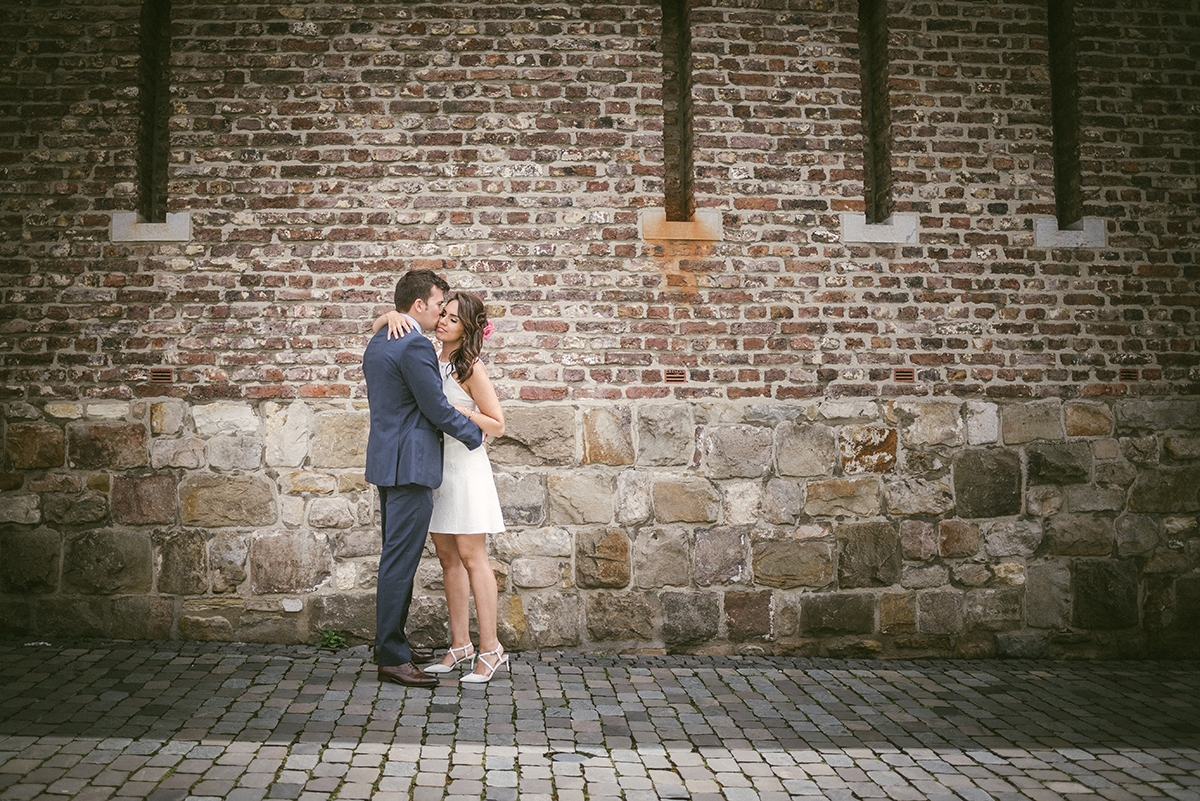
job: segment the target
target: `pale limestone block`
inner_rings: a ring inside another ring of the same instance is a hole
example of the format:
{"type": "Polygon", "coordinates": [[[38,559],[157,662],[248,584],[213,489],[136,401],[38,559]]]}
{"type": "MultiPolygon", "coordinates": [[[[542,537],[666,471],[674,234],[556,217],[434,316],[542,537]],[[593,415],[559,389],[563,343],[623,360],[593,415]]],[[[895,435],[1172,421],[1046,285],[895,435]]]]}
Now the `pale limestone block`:
{"type": "Polygon", "coordinates": [[[130,408],[128,403],[89,403],[86,407],[86,413],[88,417],[106,420],[125,420],[129,414],[130,408]]]}
{"type": "Polygon", "coordinates": [[[962,445],[965,440],[965,433],[960,404],[956,402],[917,402],[901,401],[893,404],[891,409],[900,427],[902,440],[905,444],[917,446],[929,446],[938,445],[955,446],[962,445]]]}
{"type": "Polygon", "coordinates": [[[349,591],[354,589],[358,582],[358,566],[352,562],[342,562],[333,564],[332,583],[335,589],[339,591],[349,591]]]}
{"type": "Polygon", "coordinates": [[[771,446],[772,442],[772,432],[769,428],[745,425],[717,425],[705,427],[702,437],[705,470],[708,476],[714,479],[741,478],[756,478],[764,476],[770,471],[772,460],[771,446]]]}
{"type": "Polygon", "coordinates": [[[583,414],[582,442],[583,446],[583,464],[623,465],[632,464],[635,456],[632,439],[631,412],[627,407],[602,407],[586,410],[583,414]]]}
{"type": "Polygon", "coordinates": [[[562,579],[561,565],[557,560],[544,558],[518,558],[511,563],[510,574],[514,586],[527,589],[543,588],[557,585],[562,579]]]}
{"type": "Polygon", "coordinates": [[[856,421],[873,420],[879,418],[879,410],[874,401],[834,400],[824,400],[814,405],[813,410],[818,417],[825,420],[837,420],[856,421]]]}
{"type": "Polygon", "coordinates": [[[1027,401],[1006,406],[1002,413],[1002,433],[1005,445],[1012,445],[1041,440],[1055,441],[1064,439],[1061,402],[1057,398],[1037,401],[1027,401]]]}
{"type": "Polygon", "coordinates": [[[902,569],[900,584],[904,587],[910,589],[927,589],[945,586],[949,583],[949,571],[944,565],[905,565],[902,569]]]}
{"type": "Polygon", "coordinates": [[[554,527],[545,528],[510,530],[492,535],[489,539],[493,554],[498,558],[507,562],[519,557],[545,556],[569,558],[573,550],[572,537],[565,529],[554,527]]]}
{"type": "Polygon", "coordinates": [[[1077,402],[1069,402],[1064,407],[1065,430],[1068,437],[1090,437],[1111,435],[1113,428],[1113,418],[1109,408],[1101,404],[1077,402]]]}
{"type": "Polygon", "coordinates": [[[1014,562],[1005,562],[995,565],[993,569],[996,581],[1000,583],[1015,586],[1020,586],[1024,584],[1026,579],[1025,565],[1014,562]]]}
{"type": "Polygon", "coordinates": [[[354,411],[330,411],[315,414],[314,433],[311,443],[312,466],[316,467],[333,468],[355,468],[362,469],[365,465],[365,459],[370,420],[369,413],[354,411]]]}
{"type": "Polygon", "coordinates": [[[1200,525],[1200,523],[1194,515],[1189,517],[1164,517],[1162,521],[1164,533],[1169,537],[1175,538],[1182,537],[1191,538],[1195,536],[1200,525]]]}
{"type": "Polygon", "coordinates": [[[303,403],[285,404],[270,402],[264,405],[266,457],[267,465],[274,467],[297,467],[303,463],[308,453],[312,413],[309,407],[303,403]]]}
{"type": "Polygon", "coordinates": [[[617,521],[626,525],[639,523],[648,519],[651,512],[651,483],[649,475],[643,472],[630,470],[620,473],[617,477],[617,521]]]}
{"type": "Polygon", "coordinates": [[[650,589],[671,586],[687,586],[690,582],[690,558],[688,548],[688,532],[682,527],[661,527],[657,528],[644,528],[638,531],[633,542],[632,556],[634,580],[637,588],[650,589]]]}
{"type": "Polygon", "coordinates": [[[1041,524],[1037,521],[1004,519],[985,523],[981,525],[986,552],[991,556],[1032,556],[1041,544],[1044,535],[1041,524]]]}
{"type": "Polygon", "coordinates": [[[797,482],[785,479],[771,479],[767,484],[762,497],[761,505],[763,517],[767,522],[777,524],[790,524],[795,522],[797,517],[803,509],[804,499],[804,493],[802,488],[797,482]]]}
{"type": "Polygon", "coordinates": [[[880,499],[882,485],[877,477],[853,479],[833,479],[821,481],[808,481],[806,489],[807,495],[805,510],[810,516],[832,516],[841,515],[861,517],[868,517],[880,514],[882,508],[880,499]]]}
{"type": "Polygon", "coordinates": [[[657,466],[680,466],[690,464],[695,450],[695,425],[692,408],[687,405],[679,404],[667,406],[643,406],[638,411],[638,464],[657,466]]]}
{"type": "MultiPolygon", "coordinates": [[[[83,416],[83,404],[70,402],[52,402],[46,404],[44,408],[45,414],[52,417],[63,419],[77,419],[83,416]]],[[[11,419],[18,417],[10,412],[7,416],[11,419]]]]}
{"type": "Polygon", "coordinates": [[[335,477],[328,474],[304,470],[300,470],[282,476],[278,479],[281,492],[288,494],[312,493],[317,494],[330,494],[337,491],[337,481],[335,477]]]}
{"type": "Polygon", "coordinates": [[[809,477],[827,476],[832,474],[839,457],[836,434],[833,428],[818,424],[804,424],[784,423],[775,428],[774,440],[776,455],[777,472],[782,476],[809,477]]]}
{"type": "Polygon", "coordinates": [[[720,510],[720,495],[716,488],[706,479],[692,478],[660,477],[653,482],[652,492],[655,517],[660,522],[712,522],[717,520],[720,510]]]}
{"type": "Polygon", "coordinates": [[[763,496],[762,487],[758,482],[744,481],[742,482],[731,482],[724,485],[725,505],[725,522],[729,524],[755,523],[759,519],[763,496]]]}
{"type": "Polygon", "coordinates": [[[557,524],[610,523],[613,515],[614,482],[612,476],[604,473],[589,471],[577,471],[555,475],[550,475],[546,478],[551,522],[557,524]]]}
{"type": "Polygon", "coordinates": [[[998,440],[1000,432],[998,405],[980,401],[970,401],[965,404],[965,415],[967,442],[971,445],[978,445],[994,443],[998,440]]]}
{"type": "Polygon", "coordinates": [[[190,469],[197,469],[205,465],[205,450],[203,440],[195,437],[187,437],[178,439],[153,439],[150,444],[151,464],[155,469],[170,467],[190,469]]]}
{"type": "Polygon", "coordinates": [[[506,435],[489,445],[489,454],[494,464],[509,465],[564,465],[574,463],[576,455],[576,435],[575,410],[570,407],[505,407],[506,435]]]}
{"type": "Polygon", "coordinates": [[[151,430],[154,435],[175,435],[179,433],[188,419],[188,407],[185,403],[173,400],[153,403],[151,407],[151,430]]]}
{"type": "Polygon", "coordinates": [[[349,529],[354,523],[354,514],[352,505],[347,499],[339,497],[320,497],[312,500],[309,507],[308,521],[311,526],[319,528],[349,529]]]}
{"type": "Polygon", "coordinates": [[[262,455],[262,441],[256,436],[217,436],[208,440],[205,447],[209,466],[216,469],[227,470],[253,470],[261,467],[262,455]]]}
{"type": "Polygon", "coordinates": [[[41,518],[39,508],[39,496],[31,495],[6,496],[0,504],[0,523],[11,523],[29,525],[38,523],[41,518]]]}
{"type": "Polygon", "coordinates": [[[952,487],[948,478],[929,480],[914,478],[906,478],[898,481],[889,482],[885,488],[890,513],[904,515],[926,515],[943,514],[955,508],[952,487]]]}
{"type": "Polygon", "coordinates": [[[204,437],[209,437],[221,434],[258,434],[259,420],[253,409],[245,404],[224,402],[192,406],[192,417],[198,434],[204,437]]]}
{"type": "Polygon", "coordinates": [[[304,521],[305,511],[305,499],[293,496],[283,496],[280,500],[281,513],[284,524],[290,527],[294,527],[302,525],[304,521]]]}

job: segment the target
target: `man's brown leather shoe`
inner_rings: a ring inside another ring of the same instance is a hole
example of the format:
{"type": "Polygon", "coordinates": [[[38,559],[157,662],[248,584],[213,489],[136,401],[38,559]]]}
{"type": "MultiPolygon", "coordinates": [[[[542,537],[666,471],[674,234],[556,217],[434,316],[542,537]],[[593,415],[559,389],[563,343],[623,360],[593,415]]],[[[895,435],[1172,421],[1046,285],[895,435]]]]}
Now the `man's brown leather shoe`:
{"type": "Polygon", "coordinates": [[[382,682],[387,681],[407,686],[415,687],[432,688],[438,686],[440,680],[435,677],[425,674],[411,662],[395,666],[377,666],[377,678],[382,682]]]}
{"type": "MultiPolygon", "coordinates": [[[[423,648],[415,646],[410,646],[411,658],[412,662],[418,664],[432,662],[435,657],[433,648],[423,648]]],[[[373,650],[372,662],[378,663],[378,649],[376,646],[373,650]]]]}

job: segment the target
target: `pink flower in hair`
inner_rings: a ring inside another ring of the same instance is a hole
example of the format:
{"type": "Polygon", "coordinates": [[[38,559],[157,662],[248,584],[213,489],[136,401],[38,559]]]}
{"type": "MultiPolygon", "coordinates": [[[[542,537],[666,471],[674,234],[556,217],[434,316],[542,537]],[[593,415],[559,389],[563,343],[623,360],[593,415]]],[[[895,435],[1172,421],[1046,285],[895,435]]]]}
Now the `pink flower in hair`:
{"type": "Polygon", "coordinates": [[[493,322],[489,320],[482,330],[482,338],[485,340],[489,338],[494,331],[495,327],[493,322]]]}

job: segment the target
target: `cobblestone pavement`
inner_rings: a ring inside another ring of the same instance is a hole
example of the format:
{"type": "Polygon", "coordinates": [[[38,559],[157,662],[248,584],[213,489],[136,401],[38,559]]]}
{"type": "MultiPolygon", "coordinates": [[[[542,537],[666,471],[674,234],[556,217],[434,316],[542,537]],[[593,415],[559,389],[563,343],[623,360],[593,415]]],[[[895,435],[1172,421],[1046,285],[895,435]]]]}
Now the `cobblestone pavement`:
{"type": "Polygon", "coordinates": [[[167,642],[28,643],[0,642],[0,799],[288,799],[735,799],[829,798],[834,799],[1200,799],[1200,665],[1190,662],[872,661],[789,658],[583,655],[550,652],[515,654],[511,675],[474,688],[447,679],[432,692],[379,684],[364,647],[332,652],[309,647],[167,642]]]}

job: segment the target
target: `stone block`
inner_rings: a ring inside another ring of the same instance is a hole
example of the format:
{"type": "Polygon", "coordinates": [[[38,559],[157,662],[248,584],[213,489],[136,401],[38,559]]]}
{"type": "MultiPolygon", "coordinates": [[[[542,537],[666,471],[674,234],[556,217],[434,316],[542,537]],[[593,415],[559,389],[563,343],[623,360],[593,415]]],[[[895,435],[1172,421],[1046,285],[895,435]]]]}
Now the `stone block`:
{"type": "Polygon", "coordinates": [[[1065,429],[1067,437],[1087,437],[1110,436],[1113,431],[1113,416],[1106,406],[1099,404],[1075,402],[1068,402],[1064,408],[1065,429]]]}
{"type": "Polygon", "coordinates": [[[150,445],[151,453],[150,462],[153,469],[161,469],[167,467],[190,469],[196,469],[202,467],[205,463],[204,441],[194,437],[177,439],[168,439],[160,438],[152,440],[150,445]]]}
{"type": "Polygon", "coordinates": [[[1019,514],[1021,510],[1021,456],[1015,451],[998,449],[962,451],[955,456],[953,466],[956,507],[959,518],[981,518],[1006,516],[1019,514]]]}
{"type": "Polygon", "coordinates": [[[67,542],[63,563],[62,583],[64,592],[94,595],[110,595],[118,593],[147,593],[151,587],[152,567],[151,544],[149,536],[140,532],[101,530],[90,530],[67,542]]]}
{"type": "Polygon", "coordinates": [[[724,595],[724,616],[727,638],[734,642],[745,642],[751,640],[764,639],[768,640],[773,638],[773,612],[772,593],[768,591],[726,591],[724,595]]]}
{"type": "Polygon", "coordinates": [[[171,631],[174,621],[174,606],[173,599],[155,596],[123,596],[112,599],[112,621],[108,636],[117,639],[140,640],[171,640],[171,631]]]}
{"type": "Polygon", "coordinates": [[[915,478],[905,478],[887,483],[885,487],[888,509],[891,514],[904,515],[939,515],[952,511],[955,505],[952,486],[948,478],[930,480],[915,478]]]}
{"type": "Polygon", "coordinates": [[[1046,538],[1047,552],[1056,555],[1082,556],[1087,555],[1106,556],[1112,553],[1115,536],[1114,524],[1111,519],[1092,517],[1055,517],[1047,523],[1046,538]]]}
{"type": "Polygon", "coordinates": [[[1174,583],[1175,606],[1173,620],[1175,628],[1191,631],[1200,630],[1200,576],[1196,575],[1178,577],[1174,583]]]}
{"type": "Polygon", "coordinates": [[[867,634],[875,632],[875,603],[873,595],[861,593],[827,593],[804,596],[800,602],[800,622],[802,633],[807,636],[847,634],[867,634]]]}
{"type": "Polygon", "coordinates": [[[1179,513],[1188,513],[1200,511],[1200,467],[1148,469],[1139,474],[1130,491],[1129,510],[1136,512],[1166,514],[1179,513]]]}
{"type": "Polygon", "coordinates": [[[584,464],[599,464],[616,466],[633,464],[635,457],[632,436],[631,412],[628,407],[602,407],[585,410],[583,414],[582,444],[584,464]]]}
{"type": "MultiPolygon", "coordinates": [[[[374,642],[376,623],[376,609],[374,593],[340,593],[330,595],[316,596],[311,599],[312,611],[310,618],[312,622],[311,639],[318,640],[324,630],[339,632],[365,642],[374,642]]],[[[445,638],[439,638],[430,643],[441,646],[445,638]]],[[[416,629],[410,625],[410,636],[414,636],[416,629]]]]}
{"type": "Polygon", "coordinates": [[[1107,488],[1084,485],[1067,487],[1066,494],[1067,508],[1074,513],[1122,511],[1125,504],[1125,492],[1119,489],[1107,488]]]}
{"type": "Polygon", "coordinates": [[[958,446],[963,444],[965,431],[959,403],[938,401],[926,402],[898,401],[891,405],[891,414],[900,427],[902,439],[908,446],[958,446]]]}
{"type": "Polygon", "coordinates": [[[1163,437],[1163,452],[1170,459],[1176,461],[1192,461],[1200,459],[1200,435],[1181,435],[1174,434],[1163,437]]]}
{"type": "Polygon", "coordinates": [[[705,428],[701,439],[702,443],[706,476],[715,479],[744,478],[760,478],[770,473],[772,462],[772,432],[769,428],[746,425],[711,425],[705,428]]]}
{"type": "Polygon", "coordinates": [[[897,634],[914,633],[917,629],[917,613],[916,594],[908,592],[884,593],[879,596],[880,612],[880,632],[886,634],[897,634]]]}
{"type": "Polygon", "coordinates": [[[177,595],[195,595],[205,593],[208,588],[207,544],[204,535],[194,532],[184,532],[156,537],[157,591],[162,594],[177,595]]]}
{"type": "Polygon", "coordinates": [[[244,534],[222,532],[214,535],[209,543],[209,561],[212,577],[212,589],[214,593],[236,592],[240,584],[246,580],[247,561],[249,552],[249,540],[244,534]]]}
{"type": "Polygon", "coordinates": [[[312,422],[313,433],[311,443],[311,465],[316,468],[364,468],[366,449],[370,423],[369,413],[354,411],[330,411],[316,414],[312,422]]]}
{"type": "Polygon", "coordinates": [[[967,444],[974,446],[992,444],[998,442],[1000,431],[998,405],[980,401],[968,401],[964,407],[964,414],[966,425],[967,444]]]}
{"type": "Polygon", "coordinates": [[[858,523],[843,523],[837,528],[838,555],[838,580],[840,589],[880,586],[890,586],[899,582],[902,562],[900,539],[894,526],[886,522],[862,522],[858,523]]]}
{"type": "Polygon", "coordinates": [[[1151,435],[1143,437],[1124,437],[1119,440],[1120,453],[1131,463],[1142,467],[1155,467],[1159,462],[1159,447],[1157,437],[1151,435]]]}
{"type": "Polygon", "coordinates": [[[964,626],[964,597],[961,591],[947,589],[945,590],[930,590],[917,594],[917,627],[919,632],[925,634],[956,634],[962,631],[964,626]]]}
{"type": "Polygon", "coordinates": [[[951,558],[961,558],[972,557],[979,553],[981,543],[979,525],[959,520],[942,520],[939,525],[939,554],[944,557],[951,558]]]}
{"type": "Polygon", "coordinates": [[[282,609],[259,609],[249,608],[241,615],[235,635],[239,641],[261,643],[275,643],[280,644],[300,642],[307,637],[307,628],[301,615],[282,609]]]}
{"type": "Polygon", "coordinates": [[[234,640],[234,630],[233,625],[229,619],[221,615],[215,614],[182,614],[178,622],[178,631],[180,638],[186,641],[205,641],[228,642],[234,640]]]}
{"type": "Polygon", "coordinates": [[[761,501],[762,519],[771,524],[786,525],[795,523],[804,506],[804,494],[797,482],[785,479],[773,478],[767,482],[761,501]]]}
{"type": "Polygon", "coordinates": [[[610,474],[589,470],[577,470],[546,476],[546,483],[549,505],[550,523],[566,525],[591,524],[608,524],[613,518],[614,479],[610,474]]]}
{"type": "Polygon", "coordinates": [[[878,478],[864,478],[831,479],[818,481],[809,481],[806,486],[805,512],[812,516],[829,516],[868,517],[878,515],[882,511],[881,498],[881,484],[878,478]]]}
{"type": "Polygon", "coordinates": [[[539,474],[523,474],[496,472],[494,476],[504,520],[506,526],[535,526],[545,524],[547,511],[545,477],[539,474]]]}
{"type": "Polygon", "coordinates": [[[1026,573],[1026,623],[1034,628],[1063,629],[1068,623],[1071,604],[1071,595],[1070,570],[1066,564],[1058,561],[1048,561],[1027,565],[1026,573]]]}
{"type": "Polygon", "coordinates": [[[819,402],[815,408],[815,412],[818,417],[825,420],[850,421],[856,421],[873,420],[879,418],[879,410],[874,401],[866,400],[825,399],[819,402]]]}
{"type": "Polygon", "coordinates": [[[44,527],[33,531],[9,531],[0,533],[0,586],[5,594],[30,595],[54,592],[58,588],[62,546],[62,536],[57,532],[44,527]]]}
{"type": "Polygon", "coordinates": [[[708,480],[701,478],[658,477],[653,483],[652,496],[656,520],[663,523],[676,522],[715,522],[718,518],[720,507],[720,493],[708,480]]]}
{"type": "Polygon", "coordinates": [[[1118,517],[1115,522],[1115,533],[1118,557],[1140,556],[1151,552],[1159,545],[1159,526],[1153,518],[1135,515],[1118,517]]]}
{"type": "Polygon", "coordinates": [[[719,526],[695,531],[693,574],[698,585],[730,584],[748,581],[751,576],[748,548],[750,528],[741,526],[719,526]]]}
{"type": "Polygon", "coordinates": [[[784,423],[776,428],[774,437],[777,471],[781,476],[816,477],[831,475],[839,459],[839,452],[834,429],[826,425],[784,423]]]}
{"type": "Polygon", "coordinates": [[[298,470],[281,476],[278,480],[280,491],[286,494],[331,494],[337,491],[337,478],[329,474],[304,470],[298,470]]]}
{"type": "Polygon", "coordinates": [[[639,594],[621,595],[609,593],[598,593],[588,597],[586,605],[587,631],[590,639],[597,642],[616,641],[649,641],[654,639],[654,624],[655,612],[653,604],[647,597],[639,594]]]}
{"type": "Polygon", "coordinates": [[[1031,487],[1026,494],[1027,513],[1033,516],[1042,517],[1050,516],[1058,513],[1065,506],[1065,497],[1061,488],[1052,486],[1031,487]]]}
{"type": "Polygon", "coordinates": [[[564,529],[553,527],[546,528],[510,530],[492,535],[489,539],[493,555],[507,562],[525,556],[540,556],[570,558],[573,550],[571,535],[564,529]]]}
{"type": "Polygon", "coordinates": [[[269,402],[263,405],[265,457],[267,465],[273,467],[298,467],[303,464],[308,454],[311,434],[312,410],[304,403],[284,403],[269,402]]]}
{"type": "Polygon", "coordinates": [[[287,592],[306,592],[313,591],[330,577],[332,566],[332,554],[328,544],[323,540],[306,533],[282,532],[255,537],[250,547],[251,584],[254,594],[267,594],[287,592]]]}
{"type": "Polygon", "coordinates": [[[1046,655],[1050,642],[1050,636],[1047,632],[1027,631],[1012,631],[1008,632],[1000,632],[995,635],[996,655],[1001,658],[1024,659],[1041,659],[1046,655]]]}
{"type": "Polygon", "coordinates": [[[1063,485],[1085,483],[1090,479],[1092,466],[1092,457],[1090,445],[1085,442],[1053,443],[1037,442],[1030,445],[1026,450],[1029,484],[1042,484],[1063,485]]]}
{"type": "Polygon", "coordinates": [[[34,606],[27,598],[0,597],[0,635],[7,637],[18,637],[25,636],[35,630],[32,619],[34,606]]]}
{"type": "Polygon", "coordinates": [[[14,469],[62,468],[64,464],[66,453],[66,441],[63,430],[58,426],[39,422],[37,423],[12,423],[8,425],[5,440],[5,448],[14,469]]]}
{"type": "Polygon", "coordinates": [[[672,586],[689,586],[691,579],[691,557],[689,553],[687,532],[681,527],[647,528],[638,529],[633,544],[633,574],[637,588],[648,589],[672,586]]]}
{"type": "Polygon", "coordinates": [[[206,442],[206,456],[210,467],[223,470],[254,470],[260,468],[262,461],[262,441],[256,436],[243,435],[239,436],[216,436],[206,442]]]}
{"type": "Polygon", "coordinates": [[[575,411],[572,407],[553,406],[519,407],[505,410],[506,435],[489,444],[489,455],[495,465],[564,465],[576,462],[576,438],[575,411]]]}
{"type": "Polygon", "coordinates": [[[891,472],[895,467],[897,452],[897,433],[894,429],[876,425],[867,426],[846,426],[841,429],[838,436],[838,444],[841,460],[842,470],[845,475],[853,475],[891,472]]]}
{"type": "MultiPolygon", "coordinates": [[[[82,404],[71,402],[49,402],[43,408],[46,415],[52,417],[63,419],[77,419],[83,416],[84,412],[82,404]]],[[[28,415],[14,415],[10,406],[9,416],[11,420],[19,417],[25,417],[34,418],[38,416],[35,408],[30,407],[28,415]]]]}
{"type": "Polygon", "coordinates": [[[24,525],[35,525],[41,521],[40,501],[39,496],[31,494],[25,495],[5,495],[0,503],[0,523],[12,523],[24,525]]]}
{"type": "Polygon", "coordinates": [[[348,529],[354,526],[356,522],[354,505],[347,499],[340,497],[320,497],[312,500],[309,505],[308,521],[310,526],[315,528],[338,529],[348,529]]]}
{"type": "Polygon", "coordinates": [[[112,599],[90,597],[57,597],[51,596],[38,599],[34,606],[34,618],[39,636],[48,637],[107,637],[109,633],[108,623],[112,613],[112,599]]]}
{"type": "Polygon", "coordinates": [[[994,574],[996,582],[1003,584],[1014,586],[1020,586],[1024,584],[1026,579],[1024,564],[1015,562],[1002,562],[994,565],[994,574]]]}
{"type": "Polygon", "coordinates": [[[936,564],[932,565],[904,565],[901,572],[900,585],[907,589],[928,589],[946,586],[950,579],[949,570],[943,565],[936,564]]]}
{"type": "Polygon", "coordinates": [[[662,611],[662,636],[665,643],[673,646],[703,644],[716,639],[721,618],[721,603],[717,594],[708,592],[662,592],[658,598],[662,611]]]}
{"type": "Polygon", "coordinates": [[[85,525],[103,520],[108,514],[108,500],[106,496],[98,492],[86,491],[82,493],[49,493],[42,496],[42,513],[47,521],[67,526],[85,525]]]}
{"type": "Polygon", "coordinates": [[[276,521],[276,506],[271,482],[262,476],[224,476],[212,474],[189,474],[179,484],[180,503],[184,525],[207,527],[253,526],[270,525],[276,521]]]}
{"type": "Polygon", "coordinates": [[[1200,401],[1191,399],[1165,400],[1150,400],[1136,399],[1118,403],[1115,410],[1118,424],[1122,430],[1148,430],[1154,432],[1162,432],[1172,430],[1200,430],[1200,401]]]}
{"type": "Polygon", "coordinates": [[[616,516],[619,523],[629,525],[645,522],[651,516],[651,483],[650,476],[640,471],[625,471],[617,475],[617,501],[616,516]]]}
{"type": "Polygon", "coordinates": [[[1063,429],[1061,403],[1055,399],[1037,401],[1028,401],[1003,407],[1002,416],[1002,429],[1004,444],[1013,445],[1039,440],[1062,440],[1064,436],[1063,429]]]}
{"type": "Polygon", "coordinates": [[[792,539],[778,540],[760,540],[754,543],[753,550],[754,579],[757,584],[780,589],[788,589],[798,587],[823,588],[834,580],[833,563],[833,548],[831,543],[818,541],[799,541],[792,539]]]}
{"type": "Polygon", "coordinates": [[[169,400],[151,404],[151,433],[156,436],[165,435],[175,436],[180,432],[189,418],[189,406],[181,401],[169,400]]]}
{"type": "Polygon", "coordinates": [[[527,642],[530,649],[545,649],[573,647],[580,643],[580,635],[583,629],[583,607],[578,598],[556,593],[545,595],[530,595],[522,598],[523,610],[522,624],[525,632],[522,642],[527,642]]]}
{"type": "Polygon", "coordinates": [[[382,537],[379,528],[370,529],[351,529],[338,531],[335,535],[333,546],[333,555],[339,559],[348,559],[369,556],[379,556],[382,551],[382,537]]]}
{"type": "Polygon", "coordinates": [[[113,519],[117,523],[133,525],[166,524],[174,523],[176,519],[177,497],[177,487],[175,477],[167,475],[131,476],[118,474],[113,476],[111,498],[113,519]]]}
{"type": "Polygon", "coordinates": [[[558,560],[541,557],[532,557],[514,559],[511,564],[509,574],[515,587],[526,589],[535,589],[555,586],[560,584],[562,580],[562,565],[558,560]]]}
{"type": "Polygon", "coordinates": [[[903,558],[910,560],[927,561],[937,555],[938,549],[938,538],[934,524],[927,521],[905,520],[900,522],[900,538],[903,558]]]}
{"type": "Polygon", "coordinates": [[[253,408],[244,403],[226,402],[216,402],[192,406],[192,415],[197,434],[206,438],[223,434],[242,435],[252,435],[258,433],[260,421],[253,408]]]}
{"type": "Polygon", "coordinates": [[[982,629],[996,631],[1020,627],[1022,619],[1021,591],[1014,587],[972,589],[966,592],[964,607],[965,626],[970,629],[982,629]]]}
{"type": "Polygon", "coordinates": [[[761,507],[763,492],[760,482],[754,481],[728,481],[721,486],[724,494],[724,523],[736,525],[757,523],[761,518],[761,507]]]}
{"type": "Polygon", "coordinates": [[[75,422],[68,427],[68,449],[70,466],[83,469],[125,469],[143,466],[148,463],[147,437],[144,423],[121,424],[89,423],[75,422]]]}
{"type": "Polygon", "coordinates": [[[671,405],[667,406],[643,406],[638,411],[638,441],[637,464],[650,466],[682,466],[691,464],[695,454],[696,432],[691,407],[686,405],[671,405]]]}
{"type": "Polygon", "coordinates": [[[1131,628],[1139,624],[1138,589],[1138,575],[1136,566],[1132,563],[1101,560],[1075,559],[1071,565],[1071,587],[1074,601],[1072,623],[1079,628],[1090,629],[1115,630],[1131,628]]]}
{"type": "MultiPolygon", "coordinates": [[[[10,492],[20,489],[24,483],[24,478],[22,474],[14,472],[6,472],[0,471],[0,492],[10,492]]],[[[45,491],[33,488],[33,483],[31,482],[30,492],[45,491]]],[[[47,478],[58,475],[59,474],[48,474],[47,478]]],[[[75,491],[79,488],[77,486],[71,489],[75,491]]],[[[74,478],[73,476],[68,478],[74,478]]]]}
{"type": "Polygon", "coordinates": [[[575,561],[577,586],[584,588],[622,588],[629,585],[631,574],[630,541],[622,529],[610,527],[602,529],[582,530],[577,533],[575,561]]]}
{"type": "Polygon", "coordinates": [[[986,551],[991,556],[1032,556],[1041,544],[1043,537],[1043,531],[1040,523],[1027,520],[1001,520],[985,523],[982,528],[986,551]]]}
{"type": "Polygon", "coordinates": [[[955,584],[976,587],[982,586],[990,581],[992,577],[990,570],[986,566],[972,562],[962,562],[954,565],[953,570],[953,579],[955,584]]]}

